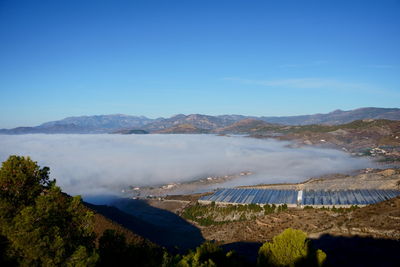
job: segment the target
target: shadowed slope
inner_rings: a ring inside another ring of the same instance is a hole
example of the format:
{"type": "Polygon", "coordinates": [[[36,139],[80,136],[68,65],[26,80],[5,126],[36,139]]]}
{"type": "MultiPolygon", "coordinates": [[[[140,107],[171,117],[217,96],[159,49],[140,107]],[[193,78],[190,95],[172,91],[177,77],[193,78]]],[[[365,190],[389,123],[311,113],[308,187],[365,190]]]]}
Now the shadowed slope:
{"type": "Polygon", "coordinates": [[[139,200],[121,199],[113,203],[114,207],[99,205],[89,205],[90,208],[112,220],[139,235],[159,245],[164,246],[169,249],[178,248],[182,251],[195,248],[205,241],[198,228],[197,228],[180,217],[168,211],[152,207],[145,202],[139,200]]]}

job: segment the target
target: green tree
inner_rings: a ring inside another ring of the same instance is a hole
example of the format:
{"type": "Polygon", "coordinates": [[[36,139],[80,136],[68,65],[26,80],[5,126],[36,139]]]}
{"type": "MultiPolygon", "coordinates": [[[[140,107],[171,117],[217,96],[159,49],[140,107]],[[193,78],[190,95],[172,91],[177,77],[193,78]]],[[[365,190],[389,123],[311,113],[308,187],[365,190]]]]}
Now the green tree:
{"type": "Polygon", "coordinates": [[[28,157],[14,156],[10,156],[6,161],[2,163],[0,170],[0,220],[10,220],[22,209],[26,206],[34,204],[35,200],[40,194],[44,188],[50,186],[53,182],[49,180],[49,168],[47,167],[40,168],[37,164],[28,157]]]}
{"type": "Polygon", "coordinates": [[[97,260],[94,243],[95,236],[92,227],[92,214],[83,206],[80,197],[70,197],[62,193],[59,187],[49,180],[49,168],[41,168],[29,158],[15,156],[11,156],[2,166],[0,170],[0,184],[1,190],[0,199],[1,207],[6,209],[0,212],[0,233],[7,241],[7,255],[17,260],[20,266],[93,266],[97,260]]]}
{"type": "Polygon", "coordinates": [[[322,251],[313,249],[310,242],[307,238],[307,234],[299,230],[288,228],[280,234],[274,237],[272,242],[265,242],[259,250],[258,263],[259,266],[321,266],[325,260],[326,254],[322,251]]]}
{"type": "Polygon", "coordinates": [[[52,186],[45,194],[38,196],[34,205],[25,207],[13,220],[13,225],[8,228],[7,235],[17,253],[20,258],[21,263],[28,266],[37,265],[51,266],[58,265],[68,262],[72,257],[76,261],[76,253],[82,254],[85,247],[87,254],[95,250],[94,243],[95,238],[92,227],[91,215],[82,205],[79,197],[73,198],[63,195],[58,187],[52,186]]]}

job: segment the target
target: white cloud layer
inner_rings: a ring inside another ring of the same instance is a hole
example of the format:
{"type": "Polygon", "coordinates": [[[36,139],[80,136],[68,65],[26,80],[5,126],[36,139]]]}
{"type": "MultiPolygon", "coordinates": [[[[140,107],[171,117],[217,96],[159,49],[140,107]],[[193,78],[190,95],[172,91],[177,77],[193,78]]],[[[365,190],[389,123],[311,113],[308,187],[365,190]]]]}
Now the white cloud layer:
{"type": "Polygon", "coordinates": [[[51,177],[57,179],[57,183],[66,192],[73,195],[109,194],[119,192],[121,188],[130,185],[139,186],[160,184],[193,180],[211,175],[223,175],[232,174],[247,170],[256,174],[244,177],[234,183],[249,184],[287,182],[297,182],[309,177],[332,173],[345,172],[371,166],[371,162],[364,159],[353,158],[341,151],[308,147],[304,148],[287,148],[288,143],[271,140],[263,140],[240,137],[223,137],[208,135],[44,135],[38,134],[34,135],[0,136],[0,160],[4,161],[12,154],[29,156],[43,166],[49,166],[51,170],[51,177]]]}

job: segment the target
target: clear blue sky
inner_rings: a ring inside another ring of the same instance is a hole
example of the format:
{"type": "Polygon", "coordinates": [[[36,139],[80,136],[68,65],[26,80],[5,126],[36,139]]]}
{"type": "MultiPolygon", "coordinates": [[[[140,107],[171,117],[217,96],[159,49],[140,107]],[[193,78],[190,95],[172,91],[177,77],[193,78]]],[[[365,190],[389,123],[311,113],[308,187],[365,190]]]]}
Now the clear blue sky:
{"type": "Polygon", "coordinates": [[[369,106],[384,107],[399,107],[400,99],[400,1],[381,0],[311,1],[223,1],[185,0],[136,1],[64,0],[38,1],[0,0],[0,129],[24,125],[29,126],[69,116],[119,113],[157,117],[183,113],[265,115],[289,115],[327,112],[337,109],[350,109],[369,106]]]}

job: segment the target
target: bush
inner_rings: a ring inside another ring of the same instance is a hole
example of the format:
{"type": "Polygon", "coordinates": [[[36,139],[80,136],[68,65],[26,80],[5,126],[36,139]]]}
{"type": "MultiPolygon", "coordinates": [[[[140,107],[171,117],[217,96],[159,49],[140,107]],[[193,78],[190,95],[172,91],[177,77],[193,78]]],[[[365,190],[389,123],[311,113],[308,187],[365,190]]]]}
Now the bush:
{"type": "Polygon", "coordinates": [[[288,208],[287,204],[282,204],[284,205],[279,205],[277,209],[278,212],[286,211],[288,208]]]}
{"type": "Polygon", "coordinates": [[[325,260],[326,254],[322,251],[313,249],[310,242],[307,238],[307,234],[299,230],[288,228],[280,234],[274,237],[272,242],[265,242],[259,250],[258,262],[258,266],[321,266],[325,260]]]}
{"type": "Polygon", "coordinates": [[[207,241],[200,246],[194,251],[190,251],[187,255],[183,256],[181,260],[176,264],[171,264],[168,266],[191,267],[197,267],[226,266],[246,266],[242,260],[235,252],[231,251],[226,253],[219,247],[215,243],[207,241]]]}
{"type": "Polygon", "coordinates": [[[267,215],[275,212],[275,208],[268,204],[267,204],[265,205],[264,206],[264,214],[267,215]]]}

